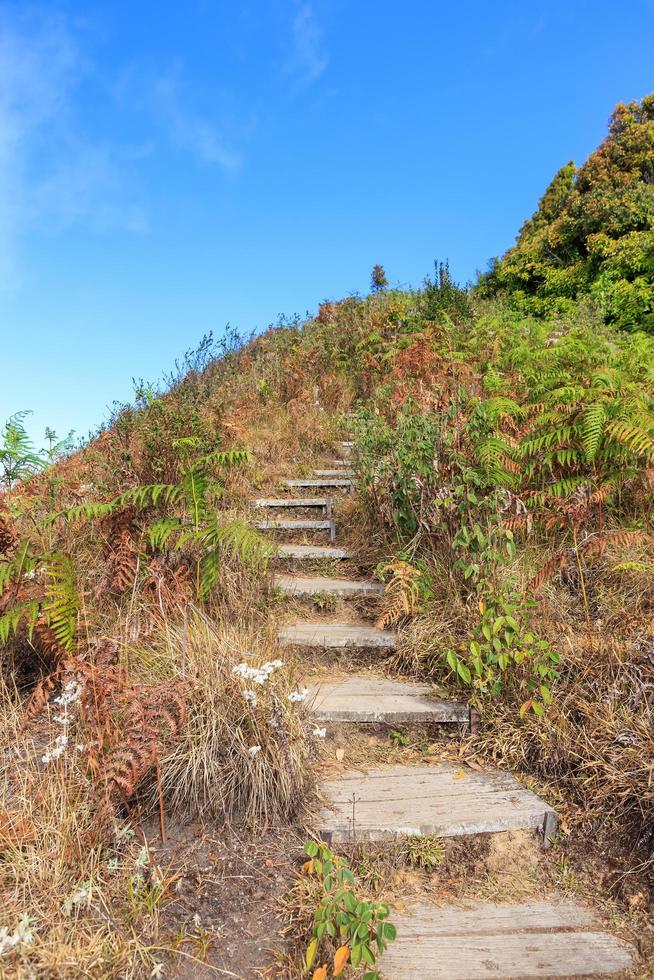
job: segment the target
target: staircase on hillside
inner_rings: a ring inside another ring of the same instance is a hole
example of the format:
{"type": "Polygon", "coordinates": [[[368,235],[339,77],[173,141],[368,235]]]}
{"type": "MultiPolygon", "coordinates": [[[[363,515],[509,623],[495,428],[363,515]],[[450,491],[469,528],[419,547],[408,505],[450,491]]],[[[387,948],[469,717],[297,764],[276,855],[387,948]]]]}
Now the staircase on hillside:
{"type": "MultiPolygon", "coordinates": [[[[517,903],[466,902],[461,908],[418,902],[394,919],[399,935],[382,958],[380,967],[386,980],[469,980],[533,977],[575,977],[621,973],[634,965],[633,947],[603,930],[594,913],[584,905],[555,896],[540,901],[517,903]]],[[[509,831],[536,831],[546,848],[558,825],[555,811],[509,773],[493,770],[478,772],[442,761],[423,765],[396,765],[351,771],[322,783],[324,805],[315,828],[331,845],[355,841],[381,841],[407,835],[465,837],[509,831]]],[[[334,725],[432,723],[462,734],[470,728],[471,716],[468,704],[435,698],[432,687],[407,680],[353,672],[345,677],[317,682],[312,688],[312,711],[317,722],[334,725]]],[[[271,511],[320,512],[322,519],[271,517],[256,523],[262,530],[318,533],[328,530],[331,544],[279,544],[278,559],[305,562],[351,559],[352,551],[335,545],[334,501],[327,497],[288,497],[253,500],[254,507],[271,511]]],[[[393,650],[398,638],[393,631],[377,629],[366,621],[331,622],[312,618],[285,625],[278,634],[279,643],[309,654],[312,649],[393,650]]],[[[273,579],[277,589],[295,598],[323,596],[356,600],[361,607],[383,589],[377,582],[326,575],[279,574],[273,579]]],[[[345,441],[338,446],[344,459],[331,461],[338,467],[315,470],[312,480],[290,479],[284,482],[289,491],[328,489],[352,491],[356,483],[349,462],[353,444],[345,441]]]]}

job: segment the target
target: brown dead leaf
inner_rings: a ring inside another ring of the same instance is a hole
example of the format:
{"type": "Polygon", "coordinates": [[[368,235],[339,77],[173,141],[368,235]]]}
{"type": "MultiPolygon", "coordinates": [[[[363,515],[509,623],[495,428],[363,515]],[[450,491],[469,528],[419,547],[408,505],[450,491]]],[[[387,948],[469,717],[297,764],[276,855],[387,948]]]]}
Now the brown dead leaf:
{"type": "Polygon", "coordinates": [[[344,969],[350,957],[350,948],[346,945],[342,945],[336,952],[334,956],[333,969],[333,976],[336,977],[340,976],[344,969]]]}

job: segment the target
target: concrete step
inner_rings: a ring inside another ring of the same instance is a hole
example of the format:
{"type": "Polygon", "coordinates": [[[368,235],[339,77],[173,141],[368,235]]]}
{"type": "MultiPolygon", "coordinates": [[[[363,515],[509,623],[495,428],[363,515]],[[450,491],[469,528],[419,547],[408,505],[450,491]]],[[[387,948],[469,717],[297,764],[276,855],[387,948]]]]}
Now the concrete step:
{"type": "Polygon", "coordinates": [[[338,560],[352,558],[352,553],[344,549],[340,548],[327,546],[297,545],[288,544],[279,546],[277,553],[277,557],[281,559],[315,560],[326,559],[333,559],[338,560]]]}
{"type": "Polygon", "coordinates": [[[354,445],[353,441],[339,441],[336,445],[340,447],[342,451],[345,456],[350,456],[354,445]]]}
{"type": "Polygon", "coordinates": [[[317,720],[332,722],[381,723],[396,724],[427,721],[460,725],[468,725],[470,720],[470,709],[466,703],[443,700],[433,696],[433,689],[430,685],[418,684],[371,675],[351,675],[338,681],[322,681],[312,687],[312,713],[317,720]]]}
{"type": "Polygon", "coordinates": [[[512,774],[498,771],[479,772],[444,762],[429,766],[395,766],[347,773],[336,780],[322,783],[322,791],[327,803],[319,816],[318,826],[322,837],[332,842],[359,840],[377,841],[407,835],[450,837],[522,829],[539,829],[546,837],[554,832],[557,822],[555,811],[533,793],[521,786],[512,774]]]}
{"type": "Polygon", "coordinates": [[[392,649],[396,646],[397,635],[391,632],[358,625],[307,622],[285,627],[278,633],[278,641],[283,645],[306,647],[339,648],[350,648],[367,649],[371,648],[392,649]]]}
{"type": "Polygon", "coordinates": [[[288,594],[293,595],[310,596],[326,594],[341,597],[375,596],[382,593],[384,586],[380,583],[367,581],[351,580],[325,576],[305,576],[275,575],[274,580],[275,587],[288,594]]]}
{"type": "Polygon", "coordinates": [[[259,530],[313,531],[328,530],[332,541],[335,539],[335,524],[333,520],[291,519],[280,519],[269,519],[256,523],[255,527],[259,530]]]}
{"type": "Polygon", "coordinates": [[[338,488],[353,489],[355,485],[354,481],[350,479],[322,477],[314,479],[306,479],[286,480],[285,485],[290,488],[338,488]]]}
{"type": "Polygon", "coordinates": [[[313,469],[313,475],[317,478],[325,477],[330,478],[337,478],[350,479],[354,476],[354,472],[350,469],[344,469],[313,469]]]}
{"type": "Polygon", "coordinates": [[[296,498],[260,498],[252,501],[253,506],[257,508],[279,509],[294,508],[320,508],[326,516],[331,516],[333,503],[332,498],[322,497],[296,498]]]}
{"type": "Polygon", "coordinates": [[[392,914],[390,919],[397,928],[397,938],[377,962],[386,980],[506,980],[510,978],[593,976],[617,973],[634,967],[634,948],[627,943],[605,932],[594,913],[583,905],[565,899],[514,904],[502,904],[465,900],[463,907],[437,906],[421,903],[400,914],[392,914]]]}

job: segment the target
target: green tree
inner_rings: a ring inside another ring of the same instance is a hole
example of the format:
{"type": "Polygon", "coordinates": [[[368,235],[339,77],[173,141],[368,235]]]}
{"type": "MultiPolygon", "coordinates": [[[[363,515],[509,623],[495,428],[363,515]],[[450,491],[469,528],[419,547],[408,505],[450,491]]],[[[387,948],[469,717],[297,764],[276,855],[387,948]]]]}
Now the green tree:
{"type": "Polygon", "coordinates": [[[558,171],[539,203],[536,213],[522,226],[515,244],[479,282],[483,294],[507,294],[517,307],[539,314],[565,311],[576,298],[588,295],[600,305],[606,320],[624,329],[654,332],[654,93],[637,102],[618,105],[610,118],[608,135],[578,171],[571,161],[558,171]]]}
{"type": "Polygon", "coordinates": [[[382,265],[377,264],[372,268],[371,279],[371,287],[372,291],[377,292],[382,290],[388,286],[388,280],[386,276],[385,271],[382,265]]]}

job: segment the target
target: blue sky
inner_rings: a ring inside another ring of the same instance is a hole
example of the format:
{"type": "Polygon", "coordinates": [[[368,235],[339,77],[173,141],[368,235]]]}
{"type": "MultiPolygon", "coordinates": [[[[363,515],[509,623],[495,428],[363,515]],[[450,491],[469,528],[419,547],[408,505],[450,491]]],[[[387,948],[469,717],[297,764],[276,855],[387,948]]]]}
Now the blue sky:
{"type": "Polygon", "coordinates": [[[208,330],[220,335],[227,320],[246,333],[276,320],[279,314],[303,314],[323,299],[367,290],[371,265],[382,261],[393,284],[418,284],[437,258],[448,257],[456,278],[465,281],[510,244],[556,169],[572,157],[580,163],[602,138],[612,106],[653,91],[654,0],[563,0],[438,3],[433,0],[230,0],[65,1],[0,6],[0,422],[18,409],[34,409],[31,430],[39,439],[46,424],[84,434],[103,420],[112,401],[130,398],[132,376],[155,379],[208,330]]]}

